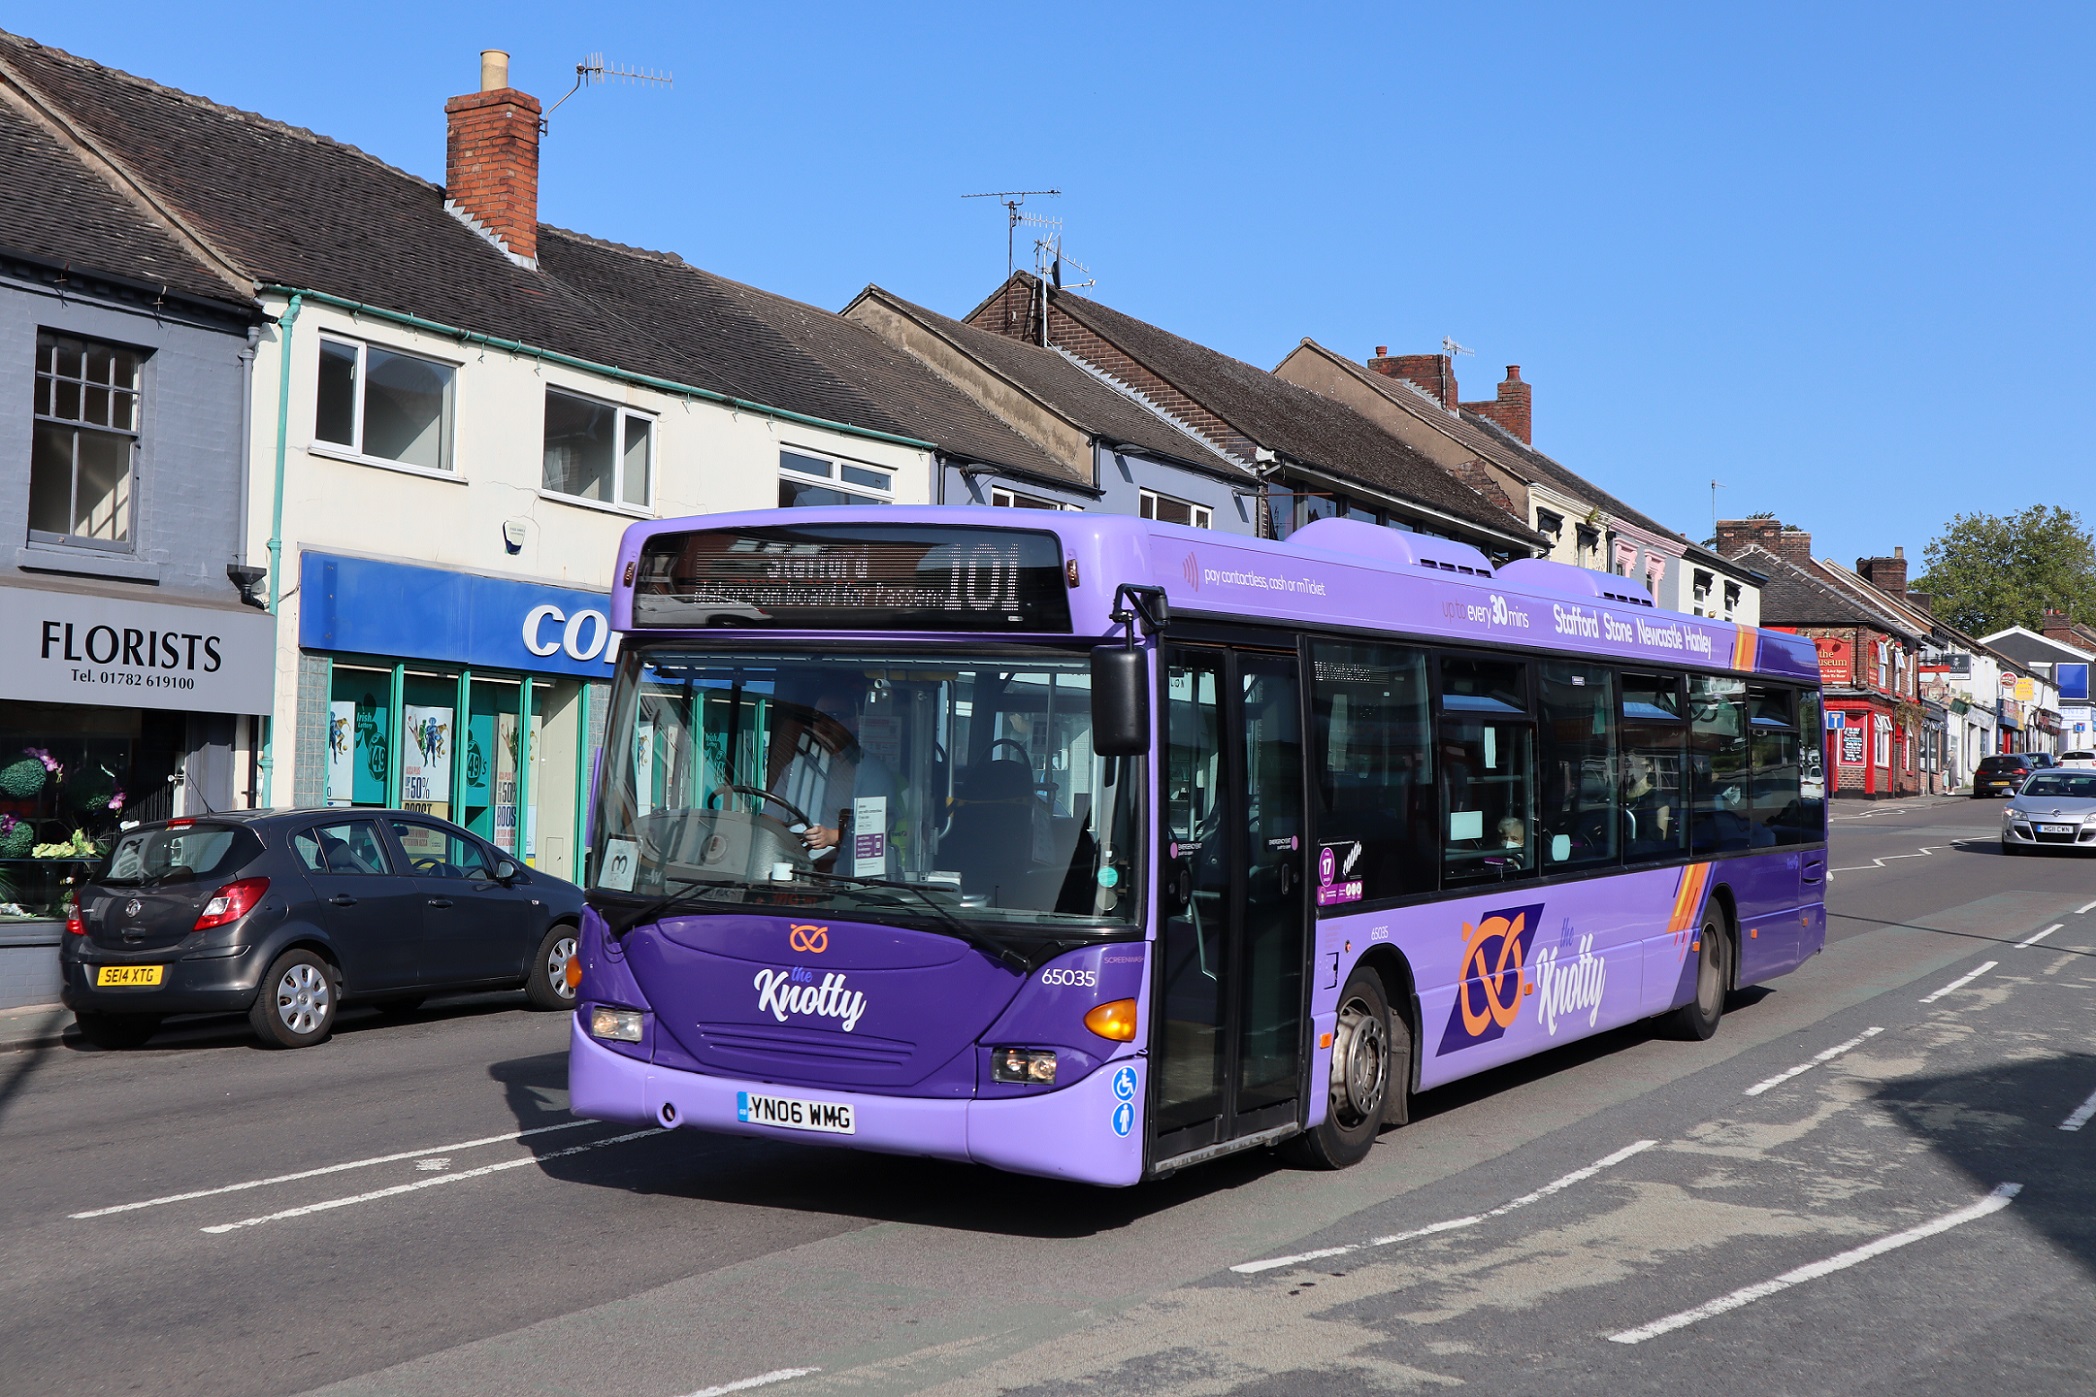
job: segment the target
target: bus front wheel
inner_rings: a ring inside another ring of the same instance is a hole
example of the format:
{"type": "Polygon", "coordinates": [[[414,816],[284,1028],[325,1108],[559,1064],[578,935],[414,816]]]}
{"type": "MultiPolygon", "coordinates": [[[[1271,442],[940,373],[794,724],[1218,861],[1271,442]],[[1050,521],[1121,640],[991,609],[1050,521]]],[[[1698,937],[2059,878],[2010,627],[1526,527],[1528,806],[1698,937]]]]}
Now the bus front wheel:
{"type": "Polygon", "coordinates": [[[1410,1077],[1411,1039],[1403,1019],[1391,1014],[1381,979],[1371,971],[1356,969],[1343,988],[1331,1050],[1328,1102],[1324,1120],[1291,1143],[1297,1161],[1314,1168],[1339,1169],[1358,1162],[1367,1155],[1384,1121],[1390,1092],[1406,1090],[1410,1077]]]}

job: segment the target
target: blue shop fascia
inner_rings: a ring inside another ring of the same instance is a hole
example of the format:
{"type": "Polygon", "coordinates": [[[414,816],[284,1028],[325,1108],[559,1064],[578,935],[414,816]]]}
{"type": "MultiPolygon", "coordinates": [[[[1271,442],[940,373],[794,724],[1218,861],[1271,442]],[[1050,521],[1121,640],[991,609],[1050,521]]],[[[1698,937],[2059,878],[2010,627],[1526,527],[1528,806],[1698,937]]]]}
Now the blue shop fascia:
{"type": "Polygon", "coordinates": [[[592,757],[600,747],[616,647],[605,593],[382,559],[308,550],[301,554],[297,726],[293,774],[294,799],[299,806],[400,807],[453,820],[540,869],[582,881],[592,757]]]}

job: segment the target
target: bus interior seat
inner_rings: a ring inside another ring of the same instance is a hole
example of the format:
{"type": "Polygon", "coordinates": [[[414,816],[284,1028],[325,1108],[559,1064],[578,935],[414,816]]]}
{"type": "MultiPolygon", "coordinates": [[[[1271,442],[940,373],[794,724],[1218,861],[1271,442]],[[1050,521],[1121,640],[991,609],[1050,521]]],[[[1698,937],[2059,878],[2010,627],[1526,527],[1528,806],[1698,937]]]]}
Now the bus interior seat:
{"type": "Polygon", "coordinates": [[[963,775],[957,787],[955,817],[939,848],[939,864],[959,870],[965,893],[1017,896],[1034,866],[1036,843],[1046,835],[1047,808],[1037,798],[1033,773],[1029,764],[1008,758],[974,764],[963,775]]]}

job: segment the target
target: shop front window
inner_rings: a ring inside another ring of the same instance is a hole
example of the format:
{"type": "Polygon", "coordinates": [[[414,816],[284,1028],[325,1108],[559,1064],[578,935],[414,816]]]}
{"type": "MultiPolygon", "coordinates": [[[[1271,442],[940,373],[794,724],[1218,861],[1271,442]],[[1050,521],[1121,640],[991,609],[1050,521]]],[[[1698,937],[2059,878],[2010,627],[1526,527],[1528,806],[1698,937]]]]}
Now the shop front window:
{"type": "Polygon", "coordinates": [[[164,818],[173,813],[171,776],[179,771],[186,746],[186,715],[161,711],[0,701],[0,924],[60,917],[69,886],[100,861],[125,823],[164,818]]]}
{"type": "Polygon", "coordinates": [[[391,671],[335,665],[327,729],[326,758],[326,799],[329,806],[386,806],[390,747],[390,711],[391,671]]]}

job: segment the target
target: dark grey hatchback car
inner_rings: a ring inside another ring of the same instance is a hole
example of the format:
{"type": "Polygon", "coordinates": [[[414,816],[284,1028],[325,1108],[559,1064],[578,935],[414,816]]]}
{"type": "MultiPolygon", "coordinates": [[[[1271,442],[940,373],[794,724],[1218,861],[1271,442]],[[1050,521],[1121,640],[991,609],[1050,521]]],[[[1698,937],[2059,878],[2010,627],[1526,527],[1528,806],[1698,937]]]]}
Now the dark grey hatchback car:
{"type": "Polygon", "coordinates": [[[122,833],[100,871],[72,898],[61,950],[62,997],[88,1041],[104,1047],[138,1046],[172,1013],[244,1011],[264,1043],[298,1048],[324,1040],[345,1000],[406,1011],[434,990],[523,987],[536,1008],[572,1009],[575,993],[568,974],[583,905],[579,887],[528,868],[455,825],[403,810],[339,809],[238,812],[153,823],[122,833]]]}

